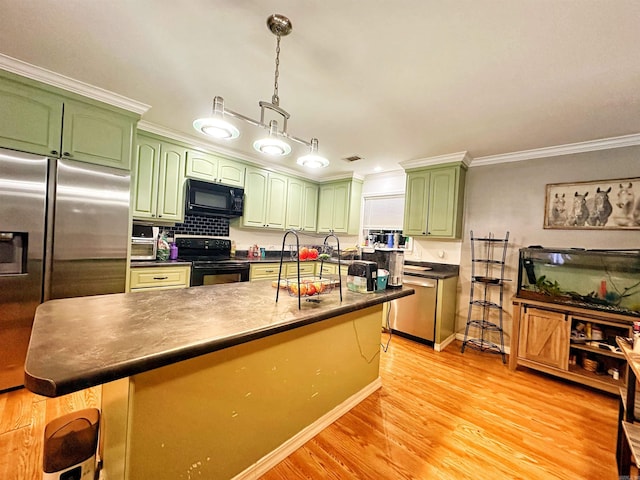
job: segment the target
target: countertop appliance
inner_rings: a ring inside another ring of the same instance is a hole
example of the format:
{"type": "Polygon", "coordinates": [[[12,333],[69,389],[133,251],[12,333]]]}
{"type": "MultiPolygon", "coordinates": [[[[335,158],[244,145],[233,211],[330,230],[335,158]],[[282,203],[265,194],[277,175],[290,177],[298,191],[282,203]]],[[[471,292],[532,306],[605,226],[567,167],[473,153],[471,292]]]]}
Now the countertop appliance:
{"type": "Polygon", "coordinates": [[[249,280],[250,265],[248,261],[231,259],[231,240],[222,238],[199,236],[189,236],[176,234],[174,239],[178,250],[178,259],[192,262],[190,286],[196,286],[245,281],[249,280]]]}
{"type": "Polygon", "coordinates": [[[347,275],[347,286],[349,290],[361,293],[374,292],[377,287],[377,271],[378,267],[377,262],[361,260],[353,260],[348,268],[347,275]]]}
{"type": "Polygon", "coordinates": [[[244,189],[230,186],[192,179],[187,179],[186,184],[186,197],[185,213],[192,215],[213,216],[229,218],[239,217],[243,215],[244,189]]]}
{"type": "Polygon", "coordinates": [[[133,225],[131,244],[131,260],[134,261],[155,260],[157,251],[157,239],[152,226],[140,225],[133,225]]]}
{"type": "Polygon", "coordinates": [[[415,294],[392,301],[390,309],[389,326],[393,332],[405,335],[433,346],[435,339],[435,327],[437,292],[438,280],[412,275],[408,270],[403,273],[403,284],[415,289],[415,294]]]}
{"type": "Polygon", "coordinates": [[[404,258],[404,251],[384,249],[376,249],[372,252],[362,252],[362,259],[376,262],[379,268],[389,271],[389,275],[387,284],[388,288],[398,288],[402,287],[403,280],[404,258]]]}
{"type": "Polygon", "coordinates": [[[0,391],[23,385],[24,363],[36,307],[43,301],[68,297],[125,292],[129,222],[130,175],[127,171],[87,164],[66,159],[55,159],[8,150],[0,150],[0,359],[0,391]]]}

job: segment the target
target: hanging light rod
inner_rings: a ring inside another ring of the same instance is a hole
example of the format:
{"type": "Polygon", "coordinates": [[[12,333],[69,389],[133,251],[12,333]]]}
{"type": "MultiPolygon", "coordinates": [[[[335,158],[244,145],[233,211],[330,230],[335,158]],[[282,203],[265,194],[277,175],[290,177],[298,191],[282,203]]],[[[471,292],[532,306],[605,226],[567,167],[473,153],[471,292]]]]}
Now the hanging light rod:
{"type": "Polygon", "coordinates": [[[232,124],[224,119],[228,116],[239,119],[252,125],[263,128],[269,131],[267,136],[255,141],[253,145],[258,152],[273,156],[283,156],[291,153],[291,146],[281,138],[296,142],[306,146],[310,149],[308,154],[298,158],[297,163],[310,168],[320,168],[328,166],[329,161],[318,154],[318,142],[316,138],[306,141],[287,133],[287,124],[290,114],[279,105],[278,89],[280,42],[281,37],[289,34],[292,30],[292,25],[289,19],[283,15],[273,14],[267,18],[267,25],[270,31],[277,37],[274,84],[274,90],[271,102],[259,101],[260,111],[260,121],[256,120],[224,107],[224,98],[218,96],[214,96],[212,115],[206,118],[202,118],[194,121],[194,128],[199,132],[217,139],[230,140],[237,138],[240,134],[239,130],[232,124]],[[265,110],[269,110],[282,117],[282,129],[278,129],[278,122],[274,119],[265,124],[265,110]]]}

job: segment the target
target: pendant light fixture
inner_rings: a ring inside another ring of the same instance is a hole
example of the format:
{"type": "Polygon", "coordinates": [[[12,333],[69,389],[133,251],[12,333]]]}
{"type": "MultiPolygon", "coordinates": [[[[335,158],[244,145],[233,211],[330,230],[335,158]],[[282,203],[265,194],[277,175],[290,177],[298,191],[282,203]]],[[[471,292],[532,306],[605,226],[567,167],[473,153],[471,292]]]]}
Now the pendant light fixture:
{"type": "Polygon", "coordinates": [[[268,130],[267,136],[253,142],[254,149],[259,152],[271,156],[285,156],[291,152],[291,146],[284,139],[290,140],[309,147],[310,151],[307,155],[302,156],[296,161],[300,165],[312,168],[321,168],[329,165],[329,161],[318,154],[318,141],[315,137],[308,142],[287,133],[287,124],[290,114],[279,106],[278,86],[279,70],[280,41],[282,36],[288,35],[292,30],[292,24],[288,18],[279,14],[273,14],[267,18],[267,25],[270,31],[277,37],[275,65],[274,90],[271,102],[259,101],[261,111],[260,120],[255,120],[233,111],[225,108],[223,98],[219,96],[214,97],[212,116],[194,121],[194,128],[199,132],[217,139],[229,140],[237,138],[240,134],[239,130],[233,125],[225,120],[225,116],[236,118],[258,127],[268,130]],[[278,129],[278,122],[274,119],[265,124],[265,109],[270,111],[282,117],[282,130],[278,129]]]}

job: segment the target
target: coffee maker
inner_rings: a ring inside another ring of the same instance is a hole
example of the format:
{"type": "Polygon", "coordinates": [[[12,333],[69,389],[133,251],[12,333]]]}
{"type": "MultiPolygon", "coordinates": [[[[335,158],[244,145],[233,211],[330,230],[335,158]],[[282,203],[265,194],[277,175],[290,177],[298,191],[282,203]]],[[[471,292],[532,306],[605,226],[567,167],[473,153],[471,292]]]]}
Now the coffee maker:
{"type": "Polygon", "coordinates": [[[389,271],[389,275],[387,284],[387,288],[399,288],[402,286],[404,265],[404,251],[398,250],[386,250],[376,249],[373,253],[362,252],[362,259],[376,262],[378,264],[378,268],[389,271]]]}
{"type": "Polygon", "coordinates": [[[398,288],[402,287],[403,280],[404,260],[404,251],[391,251],[389,252],[383,252],[389,255],[388,266],[387,270],[389,271],[388,286],[390,288],[398,288]]]}

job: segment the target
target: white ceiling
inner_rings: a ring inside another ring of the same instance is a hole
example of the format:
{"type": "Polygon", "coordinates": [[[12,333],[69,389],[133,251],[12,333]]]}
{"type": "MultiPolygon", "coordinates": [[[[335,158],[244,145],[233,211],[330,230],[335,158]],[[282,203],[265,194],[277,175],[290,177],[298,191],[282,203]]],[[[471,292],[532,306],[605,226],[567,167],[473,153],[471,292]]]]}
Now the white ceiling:
{"type": "MultiPolygon", "coordinates": [[[[640,129],[640,1],[634,0],[309,0],[0,0],[0,53],[150,105],[142,120],[202,140],[192,128],[193,119],[210,114],[213,95],[225,97],[226,107],[250,117],[259,118],[258,100],[272,100],[276,38],[266,29],[266,17],[275,12],[291,18],[294,31],[281,40],[279,91],[281,107],[290,112],[289,133],[304,139],[319,138],[320,152],[331,160],[331,165],[312,177],[330,177],[352,172],[362,176],[373,173],[374,167],[395,170],[400,162],[466,151],[474,158],[638,133],[640,129]],[[364,159],[351,164],[342,158],[358,154],[364,159]]],[[[219,144],[226,150],[257,158],[249,145],[263,132],[239,122],[243,135],[233,143],[219,144]]],[[[295,155],[272,163],[296,172],[295,155]]]]}

